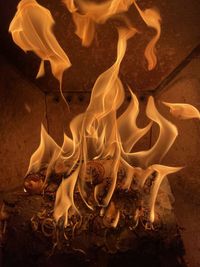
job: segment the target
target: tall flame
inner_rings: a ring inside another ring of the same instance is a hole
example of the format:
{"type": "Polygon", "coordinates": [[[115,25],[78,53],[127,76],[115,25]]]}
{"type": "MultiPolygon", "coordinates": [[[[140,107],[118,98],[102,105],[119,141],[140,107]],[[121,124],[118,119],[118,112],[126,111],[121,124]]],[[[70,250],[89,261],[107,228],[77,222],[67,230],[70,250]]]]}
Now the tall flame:
{"type": "Polygon", "coordinates": [[[90,102],[85,112],[75,117],[70,124],[73,138],[71,139],[65,135],[64,142],[60,154],[56,152],[56,157],[52,158],[51,162],[55,162],[54,166],[59,163],[66,166],[68,161],[72,167],[67,169],[69,177],[62,181],[57,191],[55,204],[54,215],[56,222],[63,216],[65,219],[65,226],[67,226],[69,218],[75,213],[82,217],[81,210],[78,210],[74,201],[74,191],[78,190],[82,199],[88,208],[92,210],[97,206],[104,208],[104,223],[116,228],[120,217],[120,211],[115,205],[113,201],[113,196],[117,186],[118,174],[121,168],[125,170],[126,176],[119,186],[123,189],[129,190],[134,176],[138,177],[138,184],[142,189],[152,173],[156,172],[156,177],[149,194],[145,199],[149,211],[148,220],[154,222],[154,209],[156,197],[161,183],[164,177],[169,174],[181,170],[179,168],[164,166],[158,164],[170,148],[174,141],[177,135],[177,131],[176,127],[159,113],[155,105],[153,97],[149,98],[146,110],[147,117],[151,120],[145,128],[138,128],[136,122],[139,111],[139,104],[136,96],[130,91],[132,99],[128,107],[118,119],[116,112],[124,101],[124,91],[123,86],[119,78],[119,73],[120,65],[125,54],[127,42],[137,31],[133,29],[118,28],[119,35],[116,60],[110,68],[100,75],[94,85],[91,96],[90,102]],[[160,131],[157,141],[152,148],[146,151],[136,152],[131,152],[135,145],[151,128],[153,122],[159,125],[160,131]],[[103,177],[93,185],[93,189],[88,189],[88,182],[93,184],[92,177],[87,173],[88,167],[92,168],[92,164],[97,166],[97,168],[103,177]],[[91,193],[93,196],[91,202],[91,193]]]}
{"type": "MultiPolygon", "coordinates": [[[[71,123],[72,134],[78,142],[79,149],[76,153],[80,156],[76,160],[82,163],[81,173],[79,179],[78,184],[81,196],[88,207],[92,208],[88,202],[88,196],[85,187],[85,177],[86,167],[88,159],[94,159],[101,158],[106,159],[110,157],[115,159],[109,163],[111,163],[109,175],[111,177],[110,182],[110,186],[104,199],[100,199],[100,196],[105,186],[104,184],[97,185],[94,190],[94,197],[99,206],[108,206],[109,203],[115,189],[120,158],[120,139],[117,129],[116,111],[121,105],[124,99],[124,93],[122,84],[118,76],[120,65],[125,53],[127,40],[136,33],[135,29],[128,30],[120,28],[118,31],[119,35],[117,54],[117,58],[112,67],[99,76],[93,88],[90,103],[85,113],[75,118],[71,123]],[[113,99],[113,104],[109,103],[111,99],[113,99]]],[[[55,213],[57,209],[62,210],[57,200],[56,202],[55,213]]],[[[60,191],[58,190],[56,197],[56,200],[60,198],[60,191]]],[[[69,196],[65,195],[67,199],[69,196]]]]}
{"type": "Polygon", "coordinates": [[[32,172],[35,173],[41,170],[41,169],[45,169],[49,170],[48,174],[49,173],[51,172],[51,168],[53,163],[57,158],[60,153],[61,148],[57,145],[55,141],[49,136],[45,129],[43,125],[41,125],[41,133],[40,144],[36,151],[35,151],[31,157],[29,166],[27,174],[32,172]]]}
{"type": "MultiPolygon", "coordinates": [[[[120,219],[123,205],[115,205],[115,194],[116,190],[128,191],[133,187],[144,193],[144,203],[147,221],[151,223],[155,220],[155,202],[162,181],[166,175],[179,171],[181,167],[172,167],[161,165],[161,161],[173,144],[178,134],[176,126],[166,119],[158,112],[153,96],[149,97],[145,113],[150,122],[143,128],[137,127],[137,119],[139,112],[139,103],[135,94],[129,89],[131,96],[131,101],[125,112],[118,117],[117,112],[124,101],[124,88],[119,76],[120,66],[125,54],[128,40],[136,34],[137,30],[128,23],[127,28],[118,28],[118,40],[116,60],[110,68],[102,73],[96,81],[92,90],[90,102],[85,112],[75,117],[70,124],[72,139],[65,134],[62,147],[58,146],[46,131],[42,124],[41,131],[41,140],[38,148],[31,157],[27,174],[36,173],[45,169],[46,179],[46,184],[52,172],[64,175],[57,191],[54,209],[54,217],[57,223],[63,217],[65,226],[69,226],[69,219],[76,214],[81,220],[82,212],[77,206],[75,199],[75,192],[79,194],[81,201],[92,211],[97,209],[102,217],[105,226],[116,228],[120,219]],[[149,132],[153,124],[157,124],[159,128],[159,134],[157,140],[149,150],[134,152],[135,144],[145,135],[149,132]]],[[[49,11],[41,6],[34,0],[22,0],[18,6],[18,10],[9,28],[15,43],[25,51],[34,51],[41,59],[41,65],[38,73],[38,77],[44,74],[44,61],[49,59],[53,74],[61,83],[63,73],[70,65],[69,59],[58,43],[52,31],[54,21],[49,11]]],[[[157,33],[147,46],[145,52],[145,56],[148,62],[148,69],[151,70],[156,66],[157,62],[155,47],[161,32],[160,23],[161,19],[159,13],[154,9],[141,10],[135,0],[109,0],[100,4],[79,0],[62,0],[72,14],[76,27],[76,33],[82,40],[83,45],[89,46],[94,37],[96,23],[103,23],[112,16],[127,11],[132,4],[134,4],[146,25],[155,29],[157,33]]],[[[170,110],[173,115],[184,119],[200,117],[198,110],[190,105],[163,102],[170,110]]],[[[139,218],[137,211],[133,218],[139,218]]]]}

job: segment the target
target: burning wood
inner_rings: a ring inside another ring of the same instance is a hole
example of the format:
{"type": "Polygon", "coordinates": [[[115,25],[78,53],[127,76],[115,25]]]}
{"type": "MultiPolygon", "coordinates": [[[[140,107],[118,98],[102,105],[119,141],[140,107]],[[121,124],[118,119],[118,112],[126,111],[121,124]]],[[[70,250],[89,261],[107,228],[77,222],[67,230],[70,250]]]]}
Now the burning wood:
{"type": "MultiPolygon", "coordinates": [[[[159,261],[167,263],[170,266],[175,263],[180,267],[185,267],[184,263],[180,263],[183,253],[181,240],[179,236],[171,208],[171,204],[166,202],[165,199],[169,201],[169,189],[164,183],[157,198],[156,209],[156,217],[153,231],[147,231],[144,226],[146,225],[145,217],[145,210],[143,209],[142,194],[135,190],[123,191],[117,190],[114,197],[106,209],[97,207],[92,211],[87,208],[81,199],[80,194],[76,191],[74,196],[75,202],[82,212],[82,217],[81,219],[75,215],[71,216],[68,222],[68,226],[64,227],[65,218],[61,217],[57,223],[53,217],[53,212],[56,189],[53,194],[46,189],[43,194],[39,195],[15,193],[5,195],[6,211],[10,212],[10,218],[8,222],[6,237],[6,245],[4,246],[5,266],[14,266],[13,263],[17,263],[26,266],[32,263],[33,254],[35,266],[48,266],[54,259],[65,264],[68,258],[62,259],[63,254],[69,257],[73,257],[74,264],[71,266],[82,266],[89,261],[91,267],[97,260],[100,267],[105,267],[112,261],[112,253],[117,257],[117,252],[126,257],[134,258],[134,262],[143,266],[143,260],[141,260],[141,250],[149,261],[152,257],[159,261]],[[119,221],[117,227],[115,224],[118,212],[117,209],[121,211],[119,221]],[[13,239],[18,240],[17,245],[13,244],[13,239]],[[175,256],[168,257],[169,253],[175,256]],[[7,256],[12,252],[12,257],[7,256]],[[100,259],[102,256],[104,263],[100,259]],[[78,258],[79,265],[76,263],[78,258]],[[157,256],[159,253],[159,260],[157,256]]],[[[54,183],[53,178],[47,187],[54,183]]],[[[116,266],[113,262],[110,266],[116,266]]],[[[149,179],[152,180],[155,174],[149,179]]]]}
{"type": "MultiPolygon", "coordinates": [[[[127,229],[127,231],[133,231],[139,224],[143,225],[145,229],[154,229],[156,225],[160,225],[160,219],[151,218],[152,214],[151,202],[155,205],[154,200],[151,200],[151,193],[159,188],[159,184],[162,180],[163,173],[160,177],[159,172],[162,172],[162,167],[156,166],[149,170],[136,169],[131,180],[129,188],[124,187],[127,183],[127,170],[121,162],[117,175],[117,183],[110,202],[108,206],[104,206],[103,201],[111,185],[112,180],[109,176],[110,172],[110,165],[112,165],[112,160],[108,160],[95,160],[87,162],[85,174],[82,178],[85,182],[85,198],[86,204],[83,199],[78,184],[74,189],[73,202],[78,212],[69,209],[67,225],[65,216],[61,216],[56,224],[53,214],[54,204],[58,188],[60,187],[62,182],[70,179],[70,174],[58,172],[52,174],[44,186],[44,177],[40,174],[32,174],[27,176],[25,180],[25,186],[27,183],[27,179],[33,181],[41,179],[43,187],[44,207],[38,214],[33,216],[31,220],[32,229],[36,231],[40,230],[45,236],[52,238],[53,242],[58,242],[54,240],[59,232],[59,238],[67,240],[71,242],[85,232],[90,232],[93,228],[96,236],[100,236],[96,239],[94,238],[93,243],[98,246],[100,237],[104,238],[105,229],[116,229],[116,233],[120,233],[127,229]],[[100,193],[95,197],[96,186],[101,188],[100,193]],[[151,222],[155,221],[154,227],[151,222]]],[[[37,188],[32,187],[30,193],[38,194],[37,188]]],[[[169,171],[175,171],[172,167],[169,171]]],[[[102,238],[101,243],[105,241],[102,238]]],[[[153,211],[154,218],[156,216],[153,211]]]]}

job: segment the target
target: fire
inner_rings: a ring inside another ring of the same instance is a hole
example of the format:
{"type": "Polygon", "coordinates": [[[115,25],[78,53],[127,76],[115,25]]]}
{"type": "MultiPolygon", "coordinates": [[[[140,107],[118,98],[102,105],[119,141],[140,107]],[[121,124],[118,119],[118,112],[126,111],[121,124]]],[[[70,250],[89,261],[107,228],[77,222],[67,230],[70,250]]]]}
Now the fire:
{"type": "Polygon", "coordinates": [[[62,83],[62,77],[65,70],[71,66],[70,60],[58,43],[53,33],[53,26],[55,23],[53,18],[49,10],[45,8],[40,5],[34,0],[23,0],[19,2],[15,16],[9,26],[9,31],[12,35],[13,41],[25,52],[29,51],[33,51],[41,60],[41,62],[36,78],[42,77],[45,73],[44,66],[44,61],[49,61],[50,63],[52,72],[54,76],[60,83],[60,90],[62,95],[61,85],[62,83]]]}
{"type": "Polygon", "coordinates": [[[148,70],[150,70],[154,69],[157,63],[157,59],[155,51],[156,44],[158,41],[160,37],[161,32],[161,28],[160,24],[161,18],[159,12],[155,9],[147,9],[143,11],[140,8],[136,2],[135,0],[134,3],[143,20],[146,24],[148,26],[155,29],[156,30],[156,34],[153,38],[149,43],[146,48],[144,53],[148,63],[148,70]]]}
{"type": "MultiPolygon", "coordinates": [[[[124,101],[125,95],[123,85],[119,77],[120,65],[125,55],[128,40],[137,34],[137,30],[129,24],[124,27],[118,28],[118,40],[116,60],[111,67],[100,75],[93,86],[90,102],[85,112],[75,117],[70,124],[72,139],[64,134],[64,141],[61,147],[50,137],[42,124],[41,131],[41,140],[38,148],[31,157],[27,176],[41,172],[45,177],[43,184],[43,191],[50,182],[52,175],[59,174],[62,178],[57,189],[54,210],[54,218],[57,223],[64,218],[65,227],[72,225],[73,217],[80,223],[84,217],[85,208],[91,212],[96,212],[101,216],[105,226],[116,228],[125,209],[123,202],[120,202],[119,194],[131,198],[131,192],[139,191],[143,197],[143,205],[132,211],[133,224],[137,225],[137,221],[142,217],[146,220],[146,228],[155,221],[155,205],[158,192],[163,179],[168,175],[179,171],[182,167],[172,167],[161,165],[162,160],[175,141],[178,134],[176,126],[161,115],[152,96],[149,97],[145,113],[150,122],[143,128],[139,128],[136,123],[139,112],[139,103],[135,94],[129,89],[132,101],[122,115],[117,116],[117,112],[124,101]],[[135,144],[150,131],[153,124],[157,124],[159,128],[159,135],[156,142],[149,150],[134,152],[135,144]]],[[[53,20],[49,11],[38,4],[33,0],[22,0],[18,6],[18,10],[9,28],[15,42],[25,51],[32,50],[42,59],[39,75],[43,74],[43,61],[49,60],[55,77],[61,82],[64,70],[70,66],[69,59],[57,42],[52,31],[53,20]]],[[[99,4],[82,1],[65,0],[64,2],[71,13],[77,28],[76,33],[82,40],[83,45],[89,46],[93,39],[95,30],[95,23],[103,23],[112,16],[127,11],[130,6],[134,4],[145,23],[156,30],[157,34],[146,47],[145,53],[148,63],[148,69],[151,70],[155,67],[157,62],[155,50],[155,46],[161,34],[159,13],[153,9],[149,9],[142,11],[135,1],[110,0],[99,4]]],[[[163,102],[169,108],[174,116],[185,119],[194,118],[200,118],[200,112],[191,105],[183,104],[174,104],[163,102]]]]}
{"type": "Polygon", "coordinates": [[[76,33],[82,40],[82,45],[86,46],[90,46],[93,40],[95,34],[95,30],[96,24],[102,24],[106,22],[110,18],[117,14],[119,14],[128,10],[132,3],[132,0],[125,1],[123,0],[111,0],[105,1],[101,3],[96,3],[88,1],[78,0],[79,1],[69,0],[63,0],[63,2],[67,8],[72,14],[73,19],[76,26],[76,33]]]}
{"type": "Polygon", "coordinates": [[[139,164],[141,166],[146,167],[152,164],[160,162],[164,157],[170,148],[173,144],[178,134],[178,131],[175,125],[174,125],[162,116],[158,111],[155,105],[153,97],[149,97],[146,109],[146,114],[149,119],[153,122],[157,124],[158,124],[160,130],[159,135],[157,140],[152,148],[146,151],[136,152],[138,153],[132,153],[128,154],[129,158],[137,165],[139,164]]]}
{"type": "Polygon", "coordinates": [[[181,119],[191,119],[196,118],[200,119],[200,114],[198,110],[193,106],[188,104],[172,103],[163,102],[164,105],[170,108],[170,112],[173,116],[178,118],[181,119]]]}
{"type": "Polygon", "coordinates": [[[122,15],[134,4],[144,22],[145,22],[147,26],[152,28],[156,30],[156,34],[149,43],[146,48],[144,54],[147,60],[148,64],[148,70],[154,69],[157,63],[157,59],[155,49],[157,43],[160,37],[161,31],[161,27],[160,23],[161,19],[159,12],[155,9],[151,9],[141,10],[139,6],[136,2],[136,0],[112,0],[104,1],[101,3],[96,3],[88,1],[80,0],[76,1],[72,0],[63,0],[63,2],[71,13],[76,27],[76,33],[78,37],[82,40],[82,45],[87,47],[91,45],[95,35],[96,24],[104,24],[108,19],[119,16],[123,20],[127,27],[131,28],[132,25],[128,17],[122,15]]]}

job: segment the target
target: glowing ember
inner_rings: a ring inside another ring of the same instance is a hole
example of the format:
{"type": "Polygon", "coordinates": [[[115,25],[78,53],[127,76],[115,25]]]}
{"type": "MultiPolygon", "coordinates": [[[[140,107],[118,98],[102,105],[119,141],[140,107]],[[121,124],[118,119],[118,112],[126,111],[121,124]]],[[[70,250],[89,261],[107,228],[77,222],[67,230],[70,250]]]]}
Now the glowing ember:
{"type": "MultiPolygon", "coordinates": [[[[92,90],[90,102],[85,112],[75,117],[70,124],[72,139],[65,135],[63,144],[60,148],[42,126],[41,131],[41,143],[31,158],[25,182],[26,188],[32,193],[36,187],[36,194],[42,190],[49,193],[56,191],[56,195],[53,215],[57,224],[63,218],[65,227],[74,228],[85,221],[86,215],[95,214],[102,218],[101,223],[106,227],[116,228],[120,225],[123,218],[128,216],[131,227],[136,227],[139,219],[143,220],[146,228],[151,228],[156,218],[155,209],[156,200],[161,183],[167,175],[179,171],[182,167],[170,167],[159,164],[173,144],[178,134],[176,126],[162,116],[157,109],[153,97],[149,97],[146,109],[146,115],[150,122],[145,128],[138,128],[136,121],[139,113],[139,104],[136,96],[130,89],[131,101],[129,105],[122,115],[117,118],[117,111],[124,101],[124,89],[119,77],[120,65],[124,57],[128,40],[138,32],[126,19],[126,27],[118,28],[118,42],[116,59],[113,65],[98,77],[92,90]],[[135,144],[150,131],[154,122],[159,126],[159,135],[156,142],[149,150],[134,152],[135,144]],[[34,178],[34,173],[41,173],[36,177],[46,176],[43,180],[34,178]]],[[[58,44],[51,29],[54,22],[49,11],[39,5],[33,0],[23,0],[19,3],[18,10],[9,28],[15,42],[25,51],[32,50],[42,59],[39,75],[43,74],[43,60],[50,60],[53,74],[61,82],[63,72],[70,64],[68,58],[58,44]]],[[[157,61],[155,51],[155,46],[160,36],[160,14],[154,9],[141,10],[135,1],[110,0],[99,4],[82,1],[65,0],[64,2],[73,16],[76,27],[76,33],[82,40],[83,45],[89,46],[93,39],[95,30],[95,23],[103,23],[112,16],[127,11],[132,4],[136,7],[147,26],[156,29],[157,33],[147,46],[145,53],[148,63],[148,69],[152,70],[155,66],[157,61]]],[[[192,118],[200,118],[198,110],[188,104],[172,104],[164,102],[174,116],[185,119],[192,118]]]]}

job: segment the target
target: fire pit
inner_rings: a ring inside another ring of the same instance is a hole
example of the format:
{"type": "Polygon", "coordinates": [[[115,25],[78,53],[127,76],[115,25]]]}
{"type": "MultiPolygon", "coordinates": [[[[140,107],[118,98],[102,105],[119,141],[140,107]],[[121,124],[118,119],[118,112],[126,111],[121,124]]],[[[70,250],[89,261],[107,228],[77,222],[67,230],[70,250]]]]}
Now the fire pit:
{"type": "MultiPolygon", "coordinates": [[[[63,266],[67,261],[69,266],[85,265],[110,266],[121,264],[120,256],[136,266],[186,266],[183,257],[184,251],[176,222],[172,210],[171,202],[173,198],[166,177],[181,170],[183,166],[173,167],[162,164],[163,159],[170,149],[178,136],[178,128],[159,112],[156,99],[150,95],[146,103],[145,113],[147,122],[145,126],[139,128],[137,121],[140,108],[138,99],[130,86],[124,86],[119,76],[120,67],[125,56],[128,42],[137,35],[138,31],[126,13],[130,7],[136,10],[147,27],[154,29],[156,33],[147,44],[144,53],[148,71],[152,71],[157,65],[156,47],[161,34],[161,16],[157,9],[151,8],[143,10],[136,1],[111,0],[103,3],[80,1],[62,1],[72,16],[76,34],[81,39],[82,45],[89,48],[95,38],[98,25],[104,24],[107,20],[114,19],[118,38],[116,50],[117,54],[113,64],[97,78],[92,90],[89,103],[84,112],[77,115],[70,121],[70,135],[64,134],[63,145],[58,145],[42,124],[40,144],[31,157],[29,167],[24,179],[24,192],[6,193],[3,198],[4,202],[1,211],[1,241],[4,246],[4,266],[13,266],[17,264],[23,266],[63,266]],[[159,132],[154,144],[148,149],[136,150],[136,144],[152,131],[153,125],[157,125],[159,132]],[[129,94],[129,104],[123,109],[125,94],[129,94]],[[12,236],[19,240],[18,244],[13,244],[12,236]]],[[[42,77],[45,73],[45,61],[49,62],[53,76],[59,81],[61,99],[70,113],[69,100],[65,98],[63,91],[63,74],[71,65],[70,59],[58,42],[53,31],[54,20],[49,10],[33,0],[23,0],[18,3],[17,11],[10,25],[9,30],[15,43],[24,51],[32,51],[42,60],[36,78],[42,77]]],[[[181,120],[200,119],[200,112],[191,104],[162,102],[174,117],[181,120]]]]}

